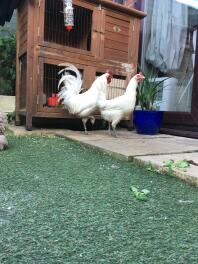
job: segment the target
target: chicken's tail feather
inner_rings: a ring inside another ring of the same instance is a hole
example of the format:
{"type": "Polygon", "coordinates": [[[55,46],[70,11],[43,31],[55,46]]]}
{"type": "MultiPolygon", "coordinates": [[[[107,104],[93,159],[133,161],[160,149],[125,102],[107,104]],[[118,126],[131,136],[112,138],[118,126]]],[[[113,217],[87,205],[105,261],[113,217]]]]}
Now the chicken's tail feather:
{"type": "Polygon", "coordinates": [[[67,104],[67,100],[73,96],[79,94],[82,89],[82,79],[81,74],[77,68],[74,65],[67,63],[64,64],[60,64],[59,66],[65,66],[67,67],[63,69],[58,72],[59,75],[62,74],[62,76],[58,84],[58,90],[60,90],[60,92],[58,94],[59,101],[63,100],[63,104],[67,104]]]}

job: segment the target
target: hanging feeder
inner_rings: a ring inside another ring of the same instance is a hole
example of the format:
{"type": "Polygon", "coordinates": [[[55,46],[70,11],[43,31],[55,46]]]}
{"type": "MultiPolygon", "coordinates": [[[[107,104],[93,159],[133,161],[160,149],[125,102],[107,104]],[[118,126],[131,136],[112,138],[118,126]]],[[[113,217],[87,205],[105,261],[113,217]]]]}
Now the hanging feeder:
{"type": "Polygon", "coordinates": [[[70,31],[73,29],[74,23],[74,18],[73,9],[72,0],[63,0],[63,7],[64,19],[64,23],[67,30],[70,31]]]}

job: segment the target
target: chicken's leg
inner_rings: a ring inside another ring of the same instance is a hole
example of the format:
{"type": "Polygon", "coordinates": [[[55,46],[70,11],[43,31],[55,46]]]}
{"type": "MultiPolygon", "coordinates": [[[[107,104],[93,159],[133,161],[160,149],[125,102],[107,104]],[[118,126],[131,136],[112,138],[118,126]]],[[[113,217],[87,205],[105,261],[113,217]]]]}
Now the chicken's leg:
{"type": "Polygon", "coordinates": [[[112,136],[116,138],[117,137],[116,132],[115,126],[114,128],[112,125],[112,130],[113,128],[112,132],[112,136]]]}
{"type": "Polygon", "coordinates": [[[109,135],[112,135],[111,129],[112,131],[111,126],[111,122],[108,122],[108,131],[109,135]]]}
{"type": "Polygon", "coordinates": [[[89,118],[91,122],[92,125],[94,125],[95,121],[95,117],[93,116],[89,116],[89,118]]]}
{"type": "Polygon", "coordinates": [[[111,125],[112,127],[113,132],[112,130],[112,136],[115,137],[117,137],[116,132],[116,127],[119,121],[120,120],[114,120],[111,125]]]}
{"type": "Polygon", "coordinates": [[[88,134],[88,133],[87,129],[86,124],[88,120],[88,118],[82,118],[83,126],[84,126],[84,130],[85,134],[89,135],[88,134]]]}

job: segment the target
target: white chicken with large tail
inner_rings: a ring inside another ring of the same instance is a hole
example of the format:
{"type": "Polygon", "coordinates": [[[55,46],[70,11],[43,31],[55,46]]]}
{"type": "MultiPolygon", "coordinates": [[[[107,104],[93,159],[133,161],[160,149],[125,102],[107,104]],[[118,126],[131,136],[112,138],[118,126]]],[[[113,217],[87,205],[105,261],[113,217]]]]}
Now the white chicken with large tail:
{"type": "Polygon", "coordinates": [[[136,99],[136,91],[139,83],[145,79],[144,75],[140,72],[141,73],[137,74],[133,77],[131,79],[128,84],[125,92],[123,95],[110,100],[101,100],[98,102],[99,110],[100,108],[101,117],[109,123],[109,131],[115,138],[116,136],[116,127],[119,122],[123,119],[128,117],[133,111],[135,107],[136,99]]]}
{"type": "Polygon", "coordinates": [[[102,75],[95,80],[91,86],[86,92],[80,93],[82,90],[82,83],[83,83],[80,71],[73,65],[71,64],[64,64],[65,68],[58,73],[63,75],[60,80],[57,88],[62,90],[58,94],[59,101],[61,101],[71,114],[81,117],[86,135],[87,131],[86,122],[90,119],[93,125],[95,121],[93,114],[97,109],[98,101],[102,100],[103,102],[106,97],[107,84],[111,82],[112,77],[110,72],[102,75]]]}

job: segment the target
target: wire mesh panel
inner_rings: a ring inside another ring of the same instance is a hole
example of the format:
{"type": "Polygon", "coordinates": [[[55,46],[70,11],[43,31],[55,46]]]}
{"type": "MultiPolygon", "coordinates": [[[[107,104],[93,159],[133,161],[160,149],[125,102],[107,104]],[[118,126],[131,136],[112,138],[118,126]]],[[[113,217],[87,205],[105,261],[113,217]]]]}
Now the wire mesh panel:
{"type": "Polygon", "coordinates": [[[61,67],[54,65],[48,64],[44,64],[44,68],[43,85],[43,106],[48,107],[57,107],[59,106],[57,98],[58,88],[59,77],[58,73],[61,69],[61,67]]]}
{"type": "Polygon", "coordinates": [[[119,96],[123,95],[125,92],[126,88],[125,83],[126,85],[126,78],[122,76],[120,76],[114,75],[110,84],[108,85],[107,96],[108,99],[112,99],[119,96]]]}
{"type": "Polygon", "coordinates": [[[45,14],[44,37],[44,41],[51,42],[67,46],[84,50],[90,51],[91,47],[91,40],[92,18],[92,10],[87,9],[76,5],[74,5],[74,26],[71,31],[67,31],[64,25],[63,8],[63,0],[45,0],[45,14]]]}
{"type": "MultiPolygon", "coordinates": [[[[46,107],[54,107],[63,108],[63,106],[62,104],[58,102],[58,98],[57,95],[59,91],[58,88],[58,83],[61,77],[58,73],[61,69],[65,68],[66,67],[61,67],[56,65],[50,64],[45,63],[44,66],[43,86],[43,106],[46,107]]],[[[83,70],[79,69],[79,70],[83,77],[83,70]]],[[[72,74],[72,72],[69,73],[72,74]]]]}
{"type": "MultiPolygon", "coordinates": [[[[126,89],[126,77],[124,76],[117,75],[113,75],[113,76],[112,80],[110,84],[108,84],[107,89],[107,99],[112,99],[116,97],[120,96],[124,94],[126,89]]],[[[104,73],[97,72],[96,74],[96,78],[104,73]]]]}

